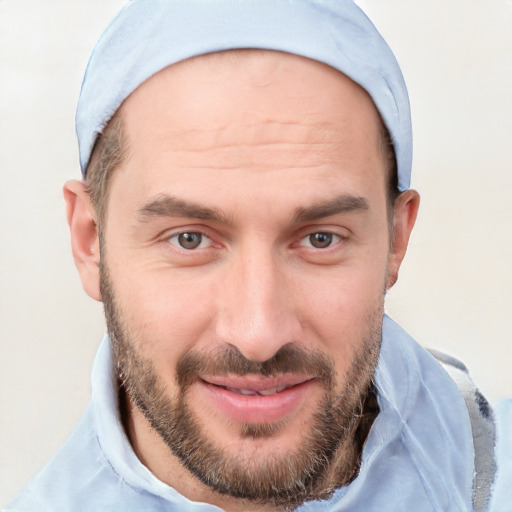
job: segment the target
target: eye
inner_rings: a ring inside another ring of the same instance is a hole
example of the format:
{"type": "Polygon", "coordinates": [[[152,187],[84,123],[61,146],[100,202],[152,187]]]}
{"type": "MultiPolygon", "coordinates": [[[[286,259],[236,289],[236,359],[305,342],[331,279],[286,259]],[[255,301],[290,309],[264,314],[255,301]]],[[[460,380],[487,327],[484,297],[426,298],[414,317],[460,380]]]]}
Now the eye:
{"type": "Polygon", "coordinates": [[[301,245],[306,246],[312,247],[316,249],[323,249],[327,248],[341,240],[340,236],[333,233],[325,232],[317,232],[311,234],[307,236],[301,240],[301,245]]]}
{"type": "Polygon", "coordinates": [[[206,247],[210,246],[212,242],[207,236],[200,232],[182,232],[174,235],[169,238],[169,241],[173,244],[178,246],[183,249],[188,250],[192,250],[206,247]]]}

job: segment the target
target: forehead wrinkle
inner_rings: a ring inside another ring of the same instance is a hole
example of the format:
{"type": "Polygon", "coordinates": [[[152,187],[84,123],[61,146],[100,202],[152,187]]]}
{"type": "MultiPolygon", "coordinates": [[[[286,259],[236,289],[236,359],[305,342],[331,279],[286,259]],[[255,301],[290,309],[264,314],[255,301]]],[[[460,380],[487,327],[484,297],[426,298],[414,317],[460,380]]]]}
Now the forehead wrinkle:
{"type": "MultiPolygon", "coordinates": [[[[334,168],[338,169],[344,167],[334,150],[327,152],[322,152],[318,149],[308,149],[303,148],[299,151],[292,151],[292,148],[288,148],[288,153],[276,146],[270,151],[249,151],[239,146],[231,148],[214,149],[202,151],[187,151],[173,152],[174,156],[173,167],[183,172],[191,171],[195,173],[203,171],[233,171],[239,173],[246,173],[247,176],[256,173],[263,177],[264,174],[282,171],[288,172],[297,171],[309,171],[334,168]]],[[[242,178],[244,174],[236,174],[242,178]]],[[[234,184],[234,190],[238,190],[234,184]]]]}
{"type": "Polygon", "coordinates": [[[339,141],[347,138],[347,134],[341,134],[333,130],[326,130],[323,125],[316,129],[306,128],[291,122],[294,133],[278,129],[283,125],[273,125],[277,129],[265,131],[264,126],[252,127],[245,133],[232,127],[224,131],[196,129],[160,137],[157,153],[164,166],[167,159],[172,167],[200,169],[252,170],[305,169],[333,165],[337,167],[348,165],[349,160],[364,156],[339,147],[339,141]]]}
{"type": "Polygon", "coordinates": [[[288,119],[284,120],[266,119],[250,122],[245,120],[254,116],[251,112],[240,113],[241,122],[235,119],[225,123],[214,126],[208,126],[208,122],[203,118],[201,126],[185,126],[173,127],[172,119],[167,124],[168,128],[159,137],[168,147],[182,149],[184,146],[191,150],[202,150],[222,148],[226,147],[269,146],[277,144],[312,145],[333,143],[339,138],[339,129],[329,122],[320,120],[312,121],[309,115],[297,120],[288,119]]]}

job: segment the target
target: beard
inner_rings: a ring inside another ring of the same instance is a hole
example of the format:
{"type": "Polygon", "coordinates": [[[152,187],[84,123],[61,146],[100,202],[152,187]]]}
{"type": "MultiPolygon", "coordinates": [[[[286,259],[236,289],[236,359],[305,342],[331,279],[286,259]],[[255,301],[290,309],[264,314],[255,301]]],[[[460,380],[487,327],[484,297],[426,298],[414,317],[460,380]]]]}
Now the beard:
{"type": "Polygon", "coordinates": [[[327,355],[290,344],[284,346],[267,361],[258,362],[247,359],[233,345],[222,347],[213,353],[185,352],[179,359],[175,369],[177,390],[174,396],[169,396],[150,359],[144,358],[138,350],[147,340],[133,336],[117,304],[113,287],[105,263],[100,263],[101,289],[108,331],[112,343],[114,362],[121,389],[138,409],[185,468],[201,482],[217,493],[262,504],[270,504],[289,510],[308,500],[329,498],[337,488],[351,482],[359,472],[363,445],[378,410],[375,390],[372,380],[379,356],[383,309],[373,312],[365,325],[366,331],[340,389],[337,384],[333,361],[327,355]],[[321,386],[323,395],[311,417],[302,429],[301,440],[292,451],[267,450],[265,456],[258,456],[258,443],[276,436],[286,428],[286,420],[270,423],[245,423],[240,426],[239,436],[246,442],[256,444],[247,452],[230,453],[216,442],[191,408],[189,391],[201,375],[242,375],[255,374],[270,376],[286,373],[302,374],[313,377],[321,386]]]}

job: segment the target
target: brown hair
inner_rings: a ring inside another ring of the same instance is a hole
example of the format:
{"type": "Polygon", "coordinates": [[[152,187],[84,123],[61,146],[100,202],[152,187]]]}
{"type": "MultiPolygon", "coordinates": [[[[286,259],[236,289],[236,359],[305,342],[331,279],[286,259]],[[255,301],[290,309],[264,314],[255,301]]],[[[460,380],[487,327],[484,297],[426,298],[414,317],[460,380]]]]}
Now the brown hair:
{"type": "Polygon", "coordinates": [[[119,109],[107,124],[102,134],[98,136],[93,149],[91,158],[87,168],[85,181],[89,195],[96,212],[96,221],[98,226],[102,226],[106,220],[107,210],[107,206],[111,182],[114,170],[124,161],[127,149],[123,134],[123,126],[122,119],[119,109]]]}

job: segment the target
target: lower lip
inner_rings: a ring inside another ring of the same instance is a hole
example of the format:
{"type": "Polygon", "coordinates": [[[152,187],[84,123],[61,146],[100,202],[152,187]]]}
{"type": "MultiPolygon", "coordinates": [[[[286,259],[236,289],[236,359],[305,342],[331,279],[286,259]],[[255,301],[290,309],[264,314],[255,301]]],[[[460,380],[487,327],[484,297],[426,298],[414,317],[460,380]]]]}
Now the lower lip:
{"type": "Polygon", "coordinates": [[[258,395],[243,395],[201,380],[200,384],[207,394],[211,404],[232,420],[245,423],[259,424],[276,422],[284,419],[298,410],[314,385],[314,380],[310,380],[287,389],[281,392],[266,396],[258,395]]]}

